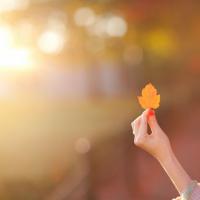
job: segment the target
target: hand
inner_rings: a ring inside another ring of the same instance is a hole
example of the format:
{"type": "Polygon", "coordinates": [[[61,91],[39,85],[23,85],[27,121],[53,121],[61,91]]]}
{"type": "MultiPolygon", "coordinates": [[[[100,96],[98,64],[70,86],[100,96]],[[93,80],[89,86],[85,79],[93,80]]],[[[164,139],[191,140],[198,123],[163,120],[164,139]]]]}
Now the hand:
{"type": "Polygon", "coordinates": [[[166,172],[176,188],[180,195],[186,189],[191,182],[192,181],[190,177],[179,162],[171,148],[171,146],[169,140],[167,136],[160,127],[158,123],[157,122],[155,114],[153,110],[149,109],[147,110],[146,110],[131,124],[133,129],[133,133],[135,136],[134,141],[135,145],[140,147],[155,157],[160,163],[166,172]],[[151,134],[147,133],[148,127],[149,124],[151,130],[151,134]]]}
{"type": "Polygon", "coordinates": [[[168,156],[171,149],[171,146],[169,140],[167,136],[160,127],[156,119],[155,112],[151,109],[147,109],[135,120],[131,123],[133,131],[134,137],[135,135],[134,141],[135,145],[143,149],[159,160],[166,159],[168,156]],[[147,133],[148,127],[149,124],[151,131],[151,133],[147,133]]]}

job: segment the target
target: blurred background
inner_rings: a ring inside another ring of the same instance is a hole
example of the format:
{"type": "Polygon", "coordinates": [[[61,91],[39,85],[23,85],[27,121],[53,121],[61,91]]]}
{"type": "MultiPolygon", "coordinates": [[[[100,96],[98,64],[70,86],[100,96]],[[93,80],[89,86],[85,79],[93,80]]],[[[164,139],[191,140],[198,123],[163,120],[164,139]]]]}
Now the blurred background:
{"type": "Polygon", "coordinates": [[[5,200],[155,200],[168,200],[178,195],[167,176],[158,163],[150,155],[133,146],[133,138],[130,124],[142,111],[138,103],[137,98],[145,84],[152,82],[156,87],[161,95],[161,107],[156,111],[158,120],[170,138],[175,152],[183,165],[193,178],[200,180],[200,163],[199,159],[200,141],[200,62],[200,4],[199,0],[175,0],[171,1],[163,0],[0,0],[0,199],[5,200]]]}

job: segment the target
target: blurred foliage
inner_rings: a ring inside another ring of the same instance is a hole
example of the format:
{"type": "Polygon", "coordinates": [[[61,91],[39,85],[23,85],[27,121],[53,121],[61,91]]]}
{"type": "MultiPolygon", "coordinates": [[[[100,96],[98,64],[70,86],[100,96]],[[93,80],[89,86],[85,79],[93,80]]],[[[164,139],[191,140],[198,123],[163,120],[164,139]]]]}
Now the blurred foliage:
{"type": "MultiPolygon", "coordinates": [[[[144,190],[139,190],[141,184],[138,180],[141,164],[131,163],[132,156],[130,129],[130,123],[140,111],[136,96],[140,94],[140,90],[146,83],[151,82],[155,85],[161,95],[161,106],[158,111],[161,118],[169,113],[168,119],[173,116],[173,110],[193,105],[200,100],[199,86],[200,82],[200,16],[199,12],[200,4],[197,0],[185,1],[133,0],[33,0],[0,0],[0,108],[1,134],[0,145],[1,167],[0,174],[2,185],[0,192],[0,198],[5,200],[16,199],[45,199],[49,200],[74,199],[95,199],[95,195],[99,194],[105,199],[112,199],[102,194],[119,195],[115,198],[128,199],[128,193],[131,197],[133,187],[134,195],[139,195],[138,199],[145,198],[144,190]],[[115,189],[105,187],[110,184],[116,186],[115,189]],[[105,189],[105,194],[100,191],[99,187],[105,189]],[[25,53],[30,52],[30,57],[25,53]]],[[[155,195],[159,200],[161,194],[156,191],[155,195]]],[[[138,156],[134,151],[134,160],[138,156]]],[[[161,190],[162,194],[169,192],[161,190]]]]}

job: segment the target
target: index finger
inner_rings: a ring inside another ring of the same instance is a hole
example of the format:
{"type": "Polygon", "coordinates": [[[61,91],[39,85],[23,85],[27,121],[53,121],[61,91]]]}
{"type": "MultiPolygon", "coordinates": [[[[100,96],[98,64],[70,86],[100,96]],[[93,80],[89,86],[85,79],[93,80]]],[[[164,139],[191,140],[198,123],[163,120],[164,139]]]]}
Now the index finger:
{"type": "Polygon", "coordinates": [[[146,110],[142,113],[141,118],[140,132],[142,133],[146,133],[147,131],[147,121],[149,110],[148,109],[146,110]]]}
{"type": "Polygon", "coordinates": [[[141,116],[140,116],[136,118],[131,124],[133,132],[133,135],[137,135],[138,131],[140,126],[141,116]]]}

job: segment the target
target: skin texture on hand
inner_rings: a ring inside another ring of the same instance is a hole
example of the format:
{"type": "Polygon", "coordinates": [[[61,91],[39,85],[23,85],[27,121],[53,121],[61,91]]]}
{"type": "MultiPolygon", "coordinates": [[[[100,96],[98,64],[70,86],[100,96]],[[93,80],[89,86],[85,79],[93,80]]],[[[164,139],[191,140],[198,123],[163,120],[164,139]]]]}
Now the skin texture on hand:
{"type": "Polygon", "coordinates": [[[138,118],[132,122],[132,126],[134,137],[135,135],[134,141],[135,145],[141,148],[149,153],[157,159],[160,160],[164,159],[169,154],[170,148],[170,144],[169,140],[167,136],[160,127],[156,119],[154,111],[150,109],[146,109],[138,118]],[[148,127],[149,124],[151,131],[151,133],[147,133],[148,127]]]}
{"type": "Polygon", "coordinates": [[[177,159],[171,148],[170,142],[167,136],[164,132],[160,127],[157,121],[154,111],[150,109],[146,109],[136,120],[134,120],[131,124],[133,131],[134,136],[134,141],[135,145],[141,148],[146,151],[158,160],[165,171],[169,177],[180,194],[186,189],[191,182],[192,180],[183,168],[177,159]],[[151,133],[148,133],[148,124],[151,130],[151,133]]]}

